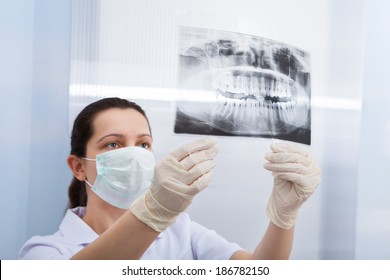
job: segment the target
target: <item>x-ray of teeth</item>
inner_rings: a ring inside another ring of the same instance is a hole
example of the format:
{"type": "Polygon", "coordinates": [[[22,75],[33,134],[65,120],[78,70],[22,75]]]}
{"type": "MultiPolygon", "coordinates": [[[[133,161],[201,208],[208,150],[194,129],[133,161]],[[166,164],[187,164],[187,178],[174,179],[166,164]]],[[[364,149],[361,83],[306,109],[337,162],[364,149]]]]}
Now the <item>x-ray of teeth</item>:
{"type": "Polygon", "coordinates": [[[203,134],[234,136],[246,136],[276,138],[307,144],[311,143],[310,70],[310,58],[308,53],[300,49],[277,41],[249,35],[224,31],[186,27],[179,27],[179,38],[178,87],[183,96],[177,103],[174,133],[203,134]]]}

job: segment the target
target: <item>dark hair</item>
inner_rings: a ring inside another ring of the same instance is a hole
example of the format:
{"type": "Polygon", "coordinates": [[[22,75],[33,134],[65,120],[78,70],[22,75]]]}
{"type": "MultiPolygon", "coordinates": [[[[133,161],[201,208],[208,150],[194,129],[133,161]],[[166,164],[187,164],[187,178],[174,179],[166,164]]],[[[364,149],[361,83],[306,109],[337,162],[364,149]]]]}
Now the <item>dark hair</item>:
{"type": "MultiPolygon", "coordinates": [[[[134,109],[143,115],[147,121],[150,133],[151,133],[151,129],[149,121],[143,109],[135,103],[122,98],[104,98],[88,105],[79,113],[74,122],[71,137],[71,150],[70,154],[80,157],[85,157],[87,143],[93,134],[93,122],[97,114],[103,111],[114,108],[125,109],[134,109]]],[[[68,189],[68,193],[69,201],[68,208],[72,208],[80,206],[86,206],[87,202],[87,195],[85,182],[80,181],[74,176],[68,189]]]]}

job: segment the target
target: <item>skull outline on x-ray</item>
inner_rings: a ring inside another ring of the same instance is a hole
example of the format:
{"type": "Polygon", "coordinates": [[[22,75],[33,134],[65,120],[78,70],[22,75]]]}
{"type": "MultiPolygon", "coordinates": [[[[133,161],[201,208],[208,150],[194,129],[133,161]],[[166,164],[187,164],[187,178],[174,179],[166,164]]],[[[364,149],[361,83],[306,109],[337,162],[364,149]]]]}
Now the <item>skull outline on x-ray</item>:
{"type": "Polygon", "coordinates": [[[175,128],[175,132],[182,133],[189,133],[250,136],[273,137],[310,144],[310,83],[309,56],[306,52],[282,43],[258,37],[237,33],[187,27],[180,27],[178,87],[184,89],[194,89],[209,92],[212,102],[206,102],[199,104],[187,100],[188,91],[184,91],[182,98],[177,104],[177,116],[175,128]],[[204,132],[200,131],[193,127],[194,123],[204,128],[204,132]],[[190,124],[182,121],[183,115],[190,124]],[[303,132],[304,139],[298,139],[303,132]],[[295,135],[289,139],[290,134],[295,135]]]}

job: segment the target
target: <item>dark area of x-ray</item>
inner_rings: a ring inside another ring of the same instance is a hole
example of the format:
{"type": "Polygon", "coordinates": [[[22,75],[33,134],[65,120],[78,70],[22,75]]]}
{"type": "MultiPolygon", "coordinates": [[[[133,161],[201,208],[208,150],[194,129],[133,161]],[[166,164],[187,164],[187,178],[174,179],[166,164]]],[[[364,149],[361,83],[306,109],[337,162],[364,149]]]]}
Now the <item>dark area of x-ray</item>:
{"type": "Polygon", "coordinates": [[[310,59],[308,53],[292,46],[276,41],[254,36],[232,32],[186,27],[179,27],[179,48],[178,87],[182,93],[181,99],[177,103],[174,131],[176,133],[275,138],[307,144],[311,143],[311,112],[310,99],[311,95],[310,74],[310,59]]]}

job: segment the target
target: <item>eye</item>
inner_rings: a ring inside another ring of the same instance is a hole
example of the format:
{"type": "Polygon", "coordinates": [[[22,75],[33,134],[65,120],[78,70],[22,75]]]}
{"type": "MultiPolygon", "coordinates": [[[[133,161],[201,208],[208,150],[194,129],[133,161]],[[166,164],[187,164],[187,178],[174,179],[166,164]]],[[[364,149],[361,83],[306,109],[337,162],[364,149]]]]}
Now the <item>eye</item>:
{"type": "Polygon", "coordinates": [[[105,146],[110,149],[114,149],[119,148],[119,147],[118,143],[114,142],[110,143],[105,146]]]}
{"type": "Polygon", "coordinates": [[[141,143],[139,146],[139,147],[147,149],[150,149],[151,145],[150,147],[150,144],[146,143],[141,143]]]}
{"type": "Polygon", "coordinates": [[[147,136],[140,137],[135,144],[138,147],[143,148],[150,151],[153,149],[152,146],[153,141],[152,139],[149,135],[145,135],[147,136]]]}

